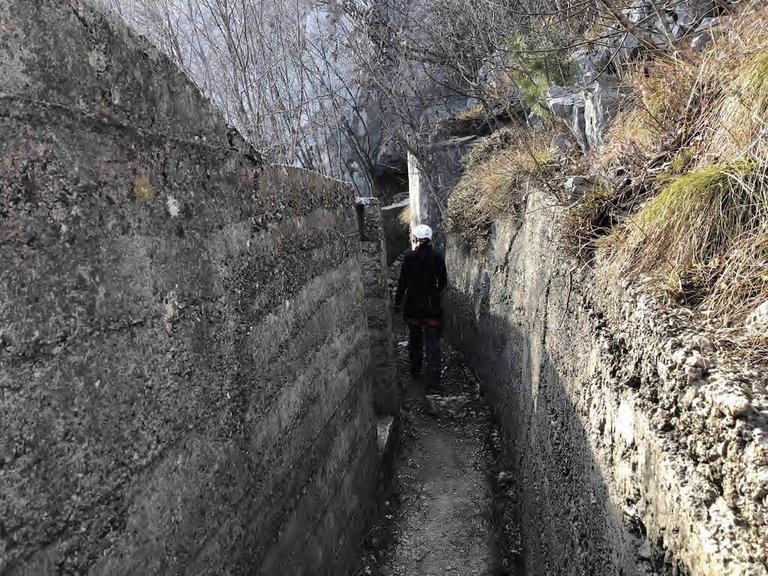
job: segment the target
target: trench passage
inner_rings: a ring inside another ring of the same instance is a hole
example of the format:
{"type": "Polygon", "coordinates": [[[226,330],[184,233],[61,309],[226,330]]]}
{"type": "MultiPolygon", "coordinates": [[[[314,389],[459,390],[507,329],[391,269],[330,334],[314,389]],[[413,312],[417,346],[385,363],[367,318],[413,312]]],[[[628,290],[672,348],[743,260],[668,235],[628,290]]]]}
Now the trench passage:
{"type": "MultiPolygon", "coordinates": [[[[380,518],[366,539],[366,553],[358,575],[391,576],[425,576],[450,574],[480,576],[522,576],[512,551],[516,548],[510,540],[515,527],[503,524],[511,517],[510,506],[505,504],[504,487],[498,486],[494,445],[495,434],[489,410],[480,395],[478,383],[467,367],[460,353],[441,340],[443,367],[442,392],[437,395],[426,395],[422,380],[411,376],[408,369],[407,328],[401,316],[394,319],[394,331],[398,372],[404,387],[399,436],[391,482],[382,498],[380,518]]],[[[400,259],[391,269],[390,286],[392,290],[399,271],[400,259]]]]}

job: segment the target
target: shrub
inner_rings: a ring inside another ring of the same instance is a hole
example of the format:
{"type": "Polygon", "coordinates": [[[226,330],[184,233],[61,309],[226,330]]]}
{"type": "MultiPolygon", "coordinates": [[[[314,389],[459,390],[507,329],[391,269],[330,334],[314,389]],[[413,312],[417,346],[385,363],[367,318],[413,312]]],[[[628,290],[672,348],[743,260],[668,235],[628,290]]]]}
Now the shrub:
{"type": "Polygon", "coordinates": [[[521,130],[504,130],[493,134],[479,143],[466,160],[466,171],[449,198],[446,219],[446,230],[458,233],[471,244],[478,248],[484,247],[494,221],[503,216],[517,214],[531,178],[543,176],[551,170],[555,163],[555,155],[551,148],[551,135],[547,133],[526,134],[521,130]]]}
{"type": "Polygon", "coordinates": [[[741,161],[733,163],[701,166],[674,178],[634,216],[628,217],[624,226],[624,239],[614,256],[632,276],[673,271],[679,275],[698,267],[710,265],[714,258],[723,256],[734,244],[736,240],[758,229],[761,220],[768,216],[768,204],[758,202],[765,185],[765,169],[754,162],[741,161]]]}
{"type": "Polygon", "coordinates": [[[406,229],[406,230],[410,231],[413,221],[412,208],[409,202],[400,212],[397,219],[400,225],[406,229]]]}

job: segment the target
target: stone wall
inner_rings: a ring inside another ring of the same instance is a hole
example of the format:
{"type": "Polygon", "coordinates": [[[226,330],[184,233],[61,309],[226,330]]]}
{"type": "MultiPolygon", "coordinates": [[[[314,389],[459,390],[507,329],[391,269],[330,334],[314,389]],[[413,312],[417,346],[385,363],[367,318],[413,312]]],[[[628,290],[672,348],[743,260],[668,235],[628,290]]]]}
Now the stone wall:
{"type": "Polygon", "coordinates": [[[78,0],[0,0],[0,483],[0,574],[343,574],[350,570],[371,503],[377,463],[369,368],[370,354],[354,200],[348,187],[296,169],[267,168],[176,68],[141,40],[78,0]]]}
{"type": "Polygon", "coordinates": [[[650,297],[623,290],[618,279],[600,278],[599,273],[580,270],[562,256],[556,225],[564,209],[551,204],[544,195],[534,193],[520,218],[497,224],[486,254],[471,253],[456,236],[449,238],[447,261],[451,285],[447,298],[449,334],[469,356],[497,415],[509,470],[513,473],[527,574],[612,576],[618,574],[764,575],[768,573],[768,401],[764,375],[731,365],[717,344],[692,328],[685,311],[666,311],[650,297]]]}

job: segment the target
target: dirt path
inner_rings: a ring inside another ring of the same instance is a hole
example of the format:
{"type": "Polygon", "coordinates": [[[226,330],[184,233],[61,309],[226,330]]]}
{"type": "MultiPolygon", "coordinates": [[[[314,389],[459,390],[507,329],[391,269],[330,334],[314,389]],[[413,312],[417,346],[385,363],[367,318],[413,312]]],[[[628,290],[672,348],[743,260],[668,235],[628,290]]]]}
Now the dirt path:
{"type": "Polygon", "coordinates": [[[398,320],[395,326],[398,356],[398,369],[404,382],[404,397],[400,432],[391,491],[384,505],[380,521],[368,538],[368,552],[359,575],[390,576],[435,576],[440,575],[483,576],[518,575],[499,551],[510,552],[495,518],[500,518],[496,494],[491,417],[480,395],[477,382],[466,367],[460,354],[442,341],[441,345],[444,364],[443,391],[438,395],[425,395],[423,382],[408,375],[405,325],[398,320]]]}

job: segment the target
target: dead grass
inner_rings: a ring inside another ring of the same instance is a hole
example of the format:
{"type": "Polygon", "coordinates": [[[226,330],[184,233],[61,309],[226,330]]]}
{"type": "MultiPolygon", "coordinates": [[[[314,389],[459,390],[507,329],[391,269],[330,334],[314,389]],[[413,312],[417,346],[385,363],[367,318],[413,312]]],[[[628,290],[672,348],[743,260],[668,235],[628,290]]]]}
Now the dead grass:
{"type": "Polygon", "coordinates": [[[470,169],[491,159],[492,156],[498,152],[515,147],[525,136],[523,130],[506,128],[496,131],[484,138],[474,145],[468,154],[463,158],[464,167],[470,169]]]}
{"type": "MultiPolygon", "coordinates": [[[[742,329],[747,316],[768,297],[768,7],[755,0],[741,15],[732,17],[728,26],[703,53],[695,53],[681,45],[673,57],[638,64],[625,78],[632,91],[606,134],[606,146],[590,157],[599,183],[572,210],[563,233],[575,251],[597,257],[604,277],[647,281],[647,287],[691,307],[709,311],[712,321],[742,329]]],[[[449,200],[446,227],[481,247],[496,219],[519,212],[531,181],[540,185],[551,179],[552,154],[549,135],[526,136],[523,130],[503,130],[484,140],[467,158],[465,174],[449,200]]],[[[749,345],[768,350],[768,336],[752,335],[749,345]]]]}
{"type": "Polygon", "coordinates": [[[634,164],[646,161],[662,149],[676,146],[679,141],[691,132],[698,118],[697,110],[699,103],[699,77],[696,65],[682,60],[638,64],[627,76],[631,91],[620,112],[606,133],[606,146],[597,154],[596,163],[603,168],[630,160],[634,164]]]}
{"type": "Polygon", "coordinates": [[[708,149],[709,155],[717,157],[742,158],[765,158],[768,154],[768,45],[766,51],[755,54],[741,65],[718,107],[708,149]]]}
{"type": "Polygon", "coordinates": [[[707,114],[702,114],[704,151],[705,161],[741,158],[765,159],[768,154],[768,6],[758,6],[763,2],[756,2],[754,7],[743,14],[734,26],[719,38],[712,49],[706,53],[701,66],[702,74],[717,78],[722,89],[717,93],[718,98],[707,114]]]}
{"type": "Polygon", "coordinates": [[[764,229],[754,234],[748,234],[734,243],[725,260],[712,290],[702,302],[702,307],[711,310],[717,310],[727,325],[743,325],[748,316],[761,304],[768,300],[768,224],[764,229]]]}
{"type": "Polygon", "coordinates": [[[680,303],[692,307],[710,307],[716,317],[728,323],[736,318],[744,319],[757,300],[768,297],[762,274],[756,274],[763,256],[762,267],[767,268],[764,251],[768,204],[762,200],[768,181],[767,165],[741,160],[730,163],[695,167],[684,174],[669,179],[668,183],[635,214],[628,216],[617,230],[618,240],[604,249],[607,274],[635,279],[645,275],[651,278],[653,287],[680,303]]]}
{"type": "Polygon", "coordinates": [[[768,153],[768,128],[766,124],[766,111],[768,107],[768,8],[755,1],[752,6],[736,17],[726,31],[722,32],[708,49],[700,53],[681,46],[674,58],[639,63],[625,75],[625,81],[631,91],[620,112],[606,133],[606,145],[595,158],[596,165],[604,170],[622,162],[633,164],[648,160],[663,150],[685,149],[704,164],[713,164],[745,158],[764,159],[768,153]]]}
{"type": "Polygon", "coordinates": [[[410,230],[413,224],[413,220],[412,209],[410,203],[401,210],[398,216],[398,221],[406,230],[410,230]]]}
{"type": "Polygon", "coordinates": [[[753,224],[758,211],[749,190],[755,183],[755,166],[751,164],[732,164],[699,167],[684,175],[675,178],[644,206],[640,212],[628,219],[625,247],[619,257],[628,264],[628,270],[635,273],[648,273],[667,266],[680,270],[704,264],[715,255],[727,249],[735,238],[748,231],[753,224]]]}
{"type": "Polygon", "coordinates": [[[601,182],[592,186],[585,195],[582,201],[573,207],[563,225],[561,231],[567,246],[575,250],[576,254],[583,259],[585,254],[595,249],[610,234],[615,223],[613,217],[614,209],[617,204],[619,191],[601,182]]]}
{"type": "MultiPolygon", "coordinates": [[[[691,307],[708,310],[711,318],[725,326],[743,326],[748,315],[768,297],[768,95],[768,8],[756,2],[741,15],[733,18],[729,26],[704,53],[679,51],[674,59],[642,64],[627,76],[633,91],[606,135],[607,145],[594,157],[595,165],[606,176],[621,167],[637,185],[631,191],[635,200],[620,197],[627,191],[595,189],[571,213],[569,242],[580,252],[586,247],[597,254],[604,276],[651,280],[646,286],[691,307]]],[[[753,336],[766,348],[768,337],[753,336]]]]}
{"type": "Polygon", "coordinates": [[[531,134],[522,130],[504,129],[485,139],[467,156],[465,173],[449,198],[446,225],[448,230],[459,234],[471,244],[481,248],[487,238],[494,221],[501,217],[518,213],[531,179],[542,177],[552,169],[556,158],[551,147],[551,134],[543,132],[531,134]]]}

